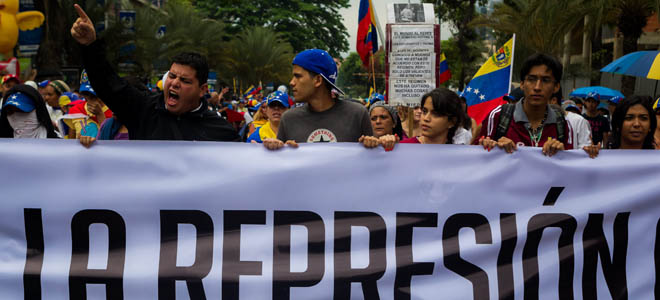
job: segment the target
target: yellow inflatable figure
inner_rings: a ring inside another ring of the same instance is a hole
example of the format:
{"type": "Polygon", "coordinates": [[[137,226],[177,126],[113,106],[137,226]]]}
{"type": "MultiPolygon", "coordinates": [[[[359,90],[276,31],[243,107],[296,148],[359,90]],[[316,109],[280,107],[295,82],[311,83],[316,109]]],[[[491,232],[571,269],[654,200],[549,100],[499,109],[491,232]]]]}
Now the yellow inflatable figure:
{"type": "Polygon", "coordinates": [[[19,6],[19,0],[0,0],[0,54],[4,55],[5,59],[12,57],[12,52],[18,40],[18,31],[19,29],[23,31],[30,30],[37,28],[44,22],[44,16],[41,12],[35,11],[18,12],[19,6]]]}

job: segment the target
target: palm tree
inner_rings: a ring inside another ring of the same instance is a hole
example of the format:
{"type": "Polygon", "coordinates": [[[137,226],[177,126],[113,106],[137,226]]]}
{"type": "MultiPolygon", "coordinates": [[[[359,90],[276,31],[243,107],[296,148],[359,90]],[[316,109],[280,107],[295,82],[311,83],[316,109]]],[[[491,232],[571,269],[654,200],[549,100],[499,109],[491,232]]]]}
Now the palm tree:
{"type": "Polygon", "coordinates": [[[248,84],[256,84],[263,81],[288,82],[291,72],[291,64],[293,57],[293,47],[281,37],[281,35],[268,28],[258,27],[247,28],[247,29],[240,33],[228,43],[225,55],[225,57],[220,60],[224,66],[222,76],[227,82],[231,82],[232,78],[248,84]]]}
{"type": "Polygon", "coordinates": [[[564,36],[574,28],[581,19],[574,16],[584,10],[579,1],[567,0],[512,0],[508,3],[499,3],[495,5],[493,13],[489,16],[481,16],[475,19],[471,24],[475,26],[483,26],[490,27],[497,31],[516,35],[516,44],[537,52],[549,53],[559,57],[563,48],[564,36]]]}
{"type": "Polygon", "coordinates": [[[207,57],[211,68],[222,68],[219,58],[223,55],[225,46],[225,24],[213,20],[207,19],[205,15],[199,13],[191,6],[182,1],[168,1],[164,9],[160,11],[148,6],[132,7],[136,12],[135,33],[125,33],[120,22],[113,22],[106,32],[105,37],[109,59],[115,64],[128,61],[133,62],[133,69],[125,70],[128,74],[153,76],[166,70],[169,66],[166,62],[173,56],[181,52],[190,51],[201,53],[207,57]],[[134,50],[126,57],[122,57],[121,48],[134,45],[134,50]],[[156,35],[161,26],[165,27],[165,34],[161,36],[156,35]]]}
{"type": "MultiPolygon", "coordinates": [[[[623,55],[638,51],[638,41],[643,32],[643,28],[647,25],[648,18],[655,14],[660,13],[660,2],[656,0],[584,0],[584,4],[587,9],[585,15],[587,19],[592,20],[587,26],[587,30],[589,30],[591,35],[598,37],[602,25],[616,26],[623,37],[623,55]]],[[[624,76],[623,79],[622,92],[626,95],[632,94],[634,90],[635,81],[634,77],[624,76]]]]}

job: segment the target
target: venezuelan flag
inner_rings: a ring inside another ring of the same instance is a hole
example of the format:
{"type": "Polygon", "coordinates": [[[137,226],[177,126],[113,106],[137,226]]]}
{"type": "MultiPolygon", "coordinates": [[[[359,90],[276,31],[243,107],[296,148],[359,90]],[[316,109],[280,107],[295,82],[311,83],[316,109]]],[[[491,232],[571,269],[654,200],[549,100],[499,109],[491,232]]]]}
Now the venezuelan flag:
{"type": "Polygon", "coordinates": [[[441,83],[445,82],[451,78],[451,73],[444,53],[441,53],[440,58],[440,83],[441,83]]]}
{"type": "Polygon", "coordinates": [[[252,85],[248,87],[243,95],[244,99],[245,98],[250,95],[254,93],[255,89],[254,85],[252,85]]]}
{"type": "Polygon", "coordinates": [[[369,56],[377,51],[378,51],[378,44],[377,29],[374,12],[374,7],[371,0],[361,0],[359,10],[357,41],[356,45],[357,51],[361,58],[364,66],[369,66],[369,56]]]}
{"type": "Polygon", "coordinates": [[[476,122],[481,123],[491,110],[506,102],[502,99],[509,91],[511,76],[515,36],[509,41],[484,63],[467,86],[463,92],[468,106],[468,113],[476,122]]]}

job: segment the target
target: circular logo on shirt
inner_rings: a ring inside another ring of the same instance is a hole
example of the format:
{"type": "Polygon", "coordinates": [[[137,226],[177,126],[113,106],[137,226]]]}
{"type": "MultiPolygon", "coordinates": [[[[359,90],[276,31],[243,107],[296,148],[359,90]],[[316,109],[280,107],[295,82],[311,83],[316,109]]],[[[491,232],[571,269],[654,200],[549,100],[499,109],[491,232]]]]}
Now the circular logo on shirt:
{"type": "Polygon", "coordinates": [[[316,129],[308,136],[307,141],[309,143],[333,143],[337,142],[337,138],[333,132],[327,129],[316,129]]]}
{"type": "Polygon", "coordinates": [[[526,145],[522,142],[518,142],[516,145],[518,146],[516,147],[523,147],[526,145]]]}

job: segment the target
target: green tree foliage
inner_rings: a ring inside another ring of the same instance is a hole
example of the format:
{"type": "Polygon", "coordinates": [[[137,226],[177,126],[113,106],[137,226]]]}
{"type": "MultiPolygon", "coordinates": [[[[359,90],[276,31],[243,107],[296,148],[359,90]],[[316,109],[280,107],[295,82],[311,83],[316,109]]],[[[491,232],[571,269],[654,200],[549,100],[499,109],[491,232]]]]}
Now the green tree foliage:
{"type": "Polygon", "coordinates": [[[224,66],[221,70],[221,75],[225,82],[232,82],[233,78],[240,81],[249,84],[257,84],[260,82],[267,82],[288,83],[291,76],[293,54],[293,50],[290,44],[283,39],[280,34],[275,32],[271,28],[253,27],[246,29],[235,37],[228,43],[225,56],[220,60],[224,66]]]}
{"type": "Polygon", "coordinates": [[[623,49],[624,55],[637,50],[637,42],[643,32],[643,28],[647,25],[647,19],[655,13],[660,13],[660,1],[654,0],[584,0],[585,9],[584,14],[590,16],[593,21],[589,29],[593,32],[599,30],[602,24],[615,25],[623,35],[623,49]]]}
{"type": "MultiPolygon", "coordinates": [[[[338,73],[337,83],[338,87],[344,91],[350,98],[368,98],[370,89],[373,87],[373,79],[370,75],[371,71],[366,69],[363,65],[360,57],[357,52],[351,52],[348,57],[344,60],[338,73]]],[[[386,88],[384,77],[385,69],[384,65],[385,55],[385,51],[382,50],[377,52],[376,51],[374,68],[376,75],[376,92],[383,94],[386,88]]]]}
{"type": "Polygon", "coordinates": [[[124,31],[122,24],[115,19],[112,25],[105,34],[106,45],[110,60],[116,64],[128,61],[134,62],[135,69],[129,72],[138,75],[153,75],[164,72],[169,65],[158,62],[165,62],[178,53],[186,51],[192,51],[200,53],[206,56],[212,69],[222,67],[221,59],[224,55],[225,43],[223,39],[225,32],[225,25],[214,20],[209,19],[195,10],[188,4],[182,1],[168,1],[164,9],[160,11],[150,7],[126,7],[136,11],[135,33],[128,33],[124,31]],[[121,48],[131,44],[135,45],[135,50],[128,57],[124,57],[121,48]],[[157,30],[163,25],[167,28],[164,37],[157,37],[157,30]],[[159,70],[154,69],[154,65],[159,66],[159,70]]]}
{"type": "Polygon", "coordinates": [[[97,0],[44,0],[42,1],[34,1],[36,9],[44,13],[46,20],[43,26],[44,33],[42,37],[42,42],[37,56],[36,63],[38,70],[59,70],[62,66],[75,65],[80,56],[79,48],[77,44],[69,34],[70,28],[77,16],[72,4],[77,3],[83,7],[92,20],[103,20],[104,13],[116,2],[113,0],[106,0],[104,5],[99,5],[97,0]]]}
{"type": "Polygon", "coordinates": [[[582,22],[582,18],[576,18],[576,12],[584,9],[578,1],[566,0],[511,0],[506,3],[499,3],[495,5],[494,12],[489,16],[480,16],[473,21],[471,25],[486,26],[498,31],[516,35],[516,45],[538,52],[549,53],[559,57],[562,51],[564,35],[574,28],[577,23],[582,22]]]}
{"type": "MultiPolygon", "coordinates": [[[[455,39],[455,44],[461,54],[461,59],[460,64],[467,66],[472,65],[480,56],[473,51],[474,42],[480,39],[477,33],[469,24],[476,17],[475,4],[483,5],[487,4],[488,0],[446,0],[440,1],[426,0],[423,2],[435,3],[435,7],[436,13],[441,21],[450,23],[452,32],[455,39]]],[[[465,67],[460,67],[455,74],[452,69],[452,77],[457,76],[457,86],[461,91],[467,82],[465,78],[471,74],[465,72],[469,69],[465,67]]]]}
{"type": "Polygon", "coordinates": [[[326,50],[334,57],[338,57],[340,53],[348,51],[347,31],[343,24],[343,18],[339,13],[339,9],[348,7],[349,0],[255,0],[251,1],[233,0],[193,0],[192,2],[196,8],[213,18],[229,24],[228,33],[237,34],[248,28],[257,26],[262,27],[267,27],[281,34],[283,38],[291,44],[295,52],[311,48],[318,48],[326,50]]]}
{"type": "Polygon", "coordinates": [[[446,57],[452,77],[446,82],[442,84],[462,90],[462,88],[459,88],[460,82],[460,74],[465,74],[465,78],[463,78],[463,82],[465,83],[469,82],[474,75],[485,61],[485,59],[480,55],[488,50],[483,45],[480,41],[472,41],[468,46],[469,51],[472,51],[466,56],[477,57],[482,59],[476,59],[471,63],[465,63],[462,59],[465,55],[457,46],[457,42],[455,38],[449,38],[451,39],[441,41],[441,48],[446,57]]]}

